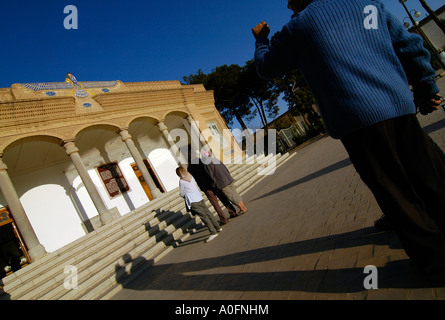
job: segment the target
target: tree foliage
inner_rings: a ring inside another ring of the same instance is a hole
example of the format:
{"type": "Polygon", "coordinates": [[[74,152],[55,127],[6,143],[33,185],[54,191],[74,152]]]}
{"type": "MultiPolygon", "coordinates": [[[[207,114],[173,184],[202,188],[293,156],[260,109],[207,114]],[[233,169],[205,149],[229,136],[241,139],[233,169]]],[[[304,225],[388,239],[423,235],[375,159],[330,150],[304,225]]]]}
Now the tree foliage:
{"type": "Polygon", "coordinates": [[[264,127],[268,127],[268,117],[273,119],[277,116],[279,111],[278,102],[279,92],[275,88],[275,82],[262,79],[258,75],[253,60],[249,60],[243,68],[242,77],[243,88],[260,115],[264,127]],[[267,116],[265,112],[265,111],[267,111],[267,116]]]}
{"type": "Polygon", "coordinates": [[[270,120],[276,118],[279,112],[278,100],[281,95],[286,103],[287,103],[292,114],[297,115],[302,115],[310,128],[314,125],[318,126],[321,124],[320,119],[313,106],[316,102],[300,71],[296,70],[292,71],[273,81],[268,81],[263,79],[258,76],[253,60],[250,60],[242,67],[236,64],[219,66],[206,75],[201,69],[195,74],[183,77],[185,84],[203,84],[206,90],[213,90],[216,107],[228,124],[232,126],[234,118],[239,122],[243,130],[248,129],[244,121],[250,121],[258,114],[261,119],[263,127],[267,127],[270,120]]]}
{"type": "Polygon", "coordinates": [[[210,73],[205,75],[200,69],[197,74],[193,74],[183,78],[186,84],[194,84],[199,83],[203,84],[206,90],[213,90],[214,92],[215,106],[229,125],[233,123],[233,119],[237,119],[243,129],[247,129],[244,119],[249,120],[253,119],[255,115],[252,111],[252,104],[245,90],[243,90],[243,85],[241,81],[241,76],[242,68],[238,65],[233,64],[229,66],[225,65],[217,67],[210,73]]]}
{"type": "Polygon", "coordinates": [[[303,76],[299,70],[294,70],[275,80],[276,86],[276,90],[283,95],[283,99],[288,105],[289,109],[293,115],[302,115],[306,123],[309,127],[320,125],[320,118],[313,106],[317,103],[303,76]]]}

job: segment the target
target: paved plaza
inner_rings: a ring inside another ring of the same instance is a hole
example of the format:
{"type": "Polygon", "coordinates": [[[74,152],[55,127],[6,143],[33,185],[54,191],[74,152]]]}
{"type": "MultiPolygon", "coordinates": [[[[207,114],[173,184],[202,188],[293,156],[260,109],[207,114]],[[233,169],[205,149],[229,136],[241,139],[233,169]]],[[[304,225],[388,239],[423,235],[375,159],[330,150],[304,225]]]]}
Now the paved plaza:
{"type": "MultiPolygon", "coordinates": [[[[392,232],[377,232],[372,225],[382,213],[372,195],[356,173],[341,142],[326,136],[298,150],[295,155],[243,196],[250,212],[230,221],[216,239],[209,243],[203,242],[208,236],[208,230],[202,228],[115,295],[113,299],[131,300],[146,299],[180,300],[199,299],[243,300],[336,299],[356,300],[373,299],[445,299],[445,287],[435,287],[416,278],[411,272],[407,257],[396,235],[392,232]],[[367,276],[363,269],[370,264],[378,268],[378,289],[364,289],[364,281],[367,276]]],[[[445,111],[441,109],[432,114],[418,117],[425,129],[441,148],[445,151],[445,111]]],[[[439,84],[445,94],[445,78],[440,78],[439,84]]]]}

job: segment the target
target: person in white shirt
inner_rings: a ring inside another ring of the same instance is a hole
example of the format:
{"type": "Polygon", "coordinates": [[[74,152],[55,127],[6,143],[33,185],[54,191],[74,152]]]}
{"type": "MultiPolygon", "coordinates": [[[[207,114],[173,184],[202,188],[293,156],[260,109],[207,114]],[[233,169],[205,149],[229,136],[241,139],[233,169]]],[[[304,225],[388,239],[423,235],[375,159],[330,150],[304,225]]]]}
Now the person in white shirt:
{"type": "Polygon", "coordinates": [[[188,173],[186,169],[182,167],[178,167],[176,170],[176,174],[179,176],[180,180],[179,182],[180,196],[184,198],[188,210],[191,211],[193,215],[198,215],[209,230],[211,234],[209,238],[205,241],[208,242],[214,239],[218,234],[218,232],[222,231],[216,218],[215,217],[206,206],[200,191],[195,180],[192,175],[188,173]]]}

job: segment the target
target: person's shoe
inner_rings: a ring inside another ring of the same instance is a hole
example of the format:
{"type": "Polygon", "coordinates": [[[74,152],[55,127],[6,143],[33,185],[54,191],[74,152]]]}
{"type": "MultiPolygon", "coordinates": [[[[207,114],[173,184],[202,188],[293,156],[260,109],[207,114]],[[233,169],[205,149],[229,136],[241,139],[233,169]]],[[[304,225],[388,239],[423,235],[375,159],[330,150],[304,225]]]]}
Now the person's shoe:
{"type": "Polygon", "coordinates": [[[206,240],[206,244],[207,243],[211,241],[219,235],[217,234],[213,234],[206,240]]]}
{"type": "Polygon", "coordinates": [[[382,231],[388,231],[393,230],[393,227],[390,221],[387,216],[383,214],[381,217],[374,222],[374,226],[377,230],[382,231]]]}
{"type": "Polygon", "coordinates": [[[224,229],[220,228],[216,231],[220,232],[224,229]]]}
{"type": "Polygon", "coordinates": [[[229,221],[229,220],[224,221],[220,220],[218,221],[220,226],[227,224],[229,221]]]}

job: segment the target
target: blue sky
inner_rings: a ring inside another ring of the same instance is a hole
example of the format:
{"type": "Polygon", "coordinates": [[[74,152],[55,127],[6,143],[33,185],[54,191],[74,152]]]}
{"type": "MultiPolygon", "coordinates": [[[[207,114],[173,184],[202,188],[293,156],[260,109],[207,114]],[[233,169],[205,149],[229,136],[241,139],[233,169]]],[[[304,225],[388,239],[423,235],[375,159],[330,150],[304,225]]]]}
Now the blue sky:
{"type": "MultiPolygon", "coordinates": [[[[1,54],[0,65],[0,87],[9,87],[14,83],[64,81],[66,73],[70,72],[80,81],[120,80],[125,82],[171,80],[182,80],[183,76],[195,73],[200,69],[207,73],[216,67],[225,64],[243,64],[253,56],[254,42],[250,29],[262,20],[267,21],[271,28],[271,33],[278,31],[289,20],[291,12],[286,8],[287,0],[191,0],[187,1],[119,0],[46,0],[42,1],[26,0],[22,1],[2,1],[0,5],[1,54]],[[78,11],[78,29],[65,30],[63,23],[67,15],[62,12],[67,5],[75,5],[78,11]]],[[[387,8],[401,20],[407,16],[398,0],[385,0],[387,8]]],[[[418,0],[407,0],[408,8],[424,12],[418,0]]],[[[443,5],[443,0],[426,0],[434,10],[443,5]]]]}

